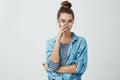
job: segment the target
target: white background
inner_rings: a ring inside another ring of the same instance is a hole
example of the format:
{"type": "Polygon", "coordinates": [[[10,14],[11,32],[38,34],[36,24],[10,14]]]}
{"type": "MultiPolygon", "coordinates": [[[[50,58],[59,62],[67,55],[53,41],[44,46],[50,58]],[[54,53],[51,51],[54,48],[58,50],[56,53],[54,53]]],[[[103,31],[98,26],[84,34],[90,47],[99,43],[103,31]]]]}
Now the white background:
{"type": "MultiPolygon", "coordinates": [[[[45,46],[46,40],[55,36],[56,36],[57,31],[56,18],[57,12],[60,6],[60,3],[64,0],[0,0],[0,80],[47,80],[47,76],[42,66],[42,62],[46,61],[45,60],[45,46]]],[[[72,9],[74,10],[75,16],[75,22],[72,31],[73,31],[78,35],[85,37],[87,41],[88,45],[88,65],[87,69],[85,73],[82,77],[83,80],[120,80],[120,46],[120,1],[118,0],[70,0],[73,6],[72,9]]]]}

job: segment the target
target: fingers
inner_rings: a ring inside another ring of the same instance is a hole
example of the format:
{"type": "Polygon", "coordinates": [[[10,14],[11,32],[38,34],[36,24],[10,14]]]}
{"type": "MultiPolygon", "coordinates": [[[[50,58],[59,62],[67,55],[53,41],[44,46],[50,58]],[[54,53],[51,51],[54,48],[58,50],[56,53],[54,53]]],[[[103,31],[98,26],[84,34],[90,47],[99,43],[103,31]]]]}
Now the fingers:
{"type": "Polygon", "coordinates": [[[62,33],[66,31],[67,29],[68,28],[64,28],[61,32],[62,33]]]}
{"type": "Polygon", "coordinates": [[[63,26],[64,27],[61,27],[60,31],[61,29],[61,33],[62,32],[66,31],[67,29],[66,23],[67,24],[66,22],[63,26]]]}
{"type": "Polygon", "coordinates": [[[66,26],[67,23],[64,23],[62,27],[66,26]]]}
{"type": "Polygon", "coordinates": [[[61,31],[67,28],[65,25],[64,27],[63,27],[60,29],[61,31]]]}
{"type": "Polygon", "coordinates": [[[51,71],[48,67],[46,63],[43,63],[44,70],[51,71]]]}
{"type": "Polygon", "coordinates": [[[42,65],[44,66],[46,63],[44,61],[42,65]]]}
{"type": "Polygon", "coordinates": [[[57,37],[57,39],[59,42],[63,34],[67,29],[67,25],[66,25],[68,22],[64,24],[60,27],[59,26],[59,31],[57,37]]]}
{"type": "Polygon", "coordinates": [[[67,29],[67,27],[65,25],[61,30],[62,33],[66,31],[67,29]]]}
{"type": "Polygon", "coordinates": [[[45,70],[47,70],[47,66],[46,63],[44,63],[42,64],[45,70]]]}
{"type": "Polygon", "coordinates": [[[69,22],[64,23],[61,27],[62,28],[67,26],[65,25],[69,22]]]}
{"type": "Polygon", "coordinates": [[[69,23],[67,22],[62,25],[65,26],[69,23]]]}

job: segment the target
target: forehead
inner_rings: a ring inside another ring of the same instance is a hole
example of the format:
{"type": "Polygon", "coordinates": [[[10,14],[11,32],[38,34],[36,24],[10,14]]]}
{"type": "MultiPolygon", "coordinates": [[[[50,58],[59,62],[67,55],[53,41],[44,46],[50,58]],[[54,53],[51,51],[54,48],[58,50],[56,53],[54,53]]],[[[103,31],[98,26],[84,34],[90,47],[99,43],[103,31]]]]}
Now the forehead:
{"type": "Polygon", "coordinates": [[[60,21],[61,19],[66,20],[73,20],[72,14],[66,13],[60,13],[60,21]]]}

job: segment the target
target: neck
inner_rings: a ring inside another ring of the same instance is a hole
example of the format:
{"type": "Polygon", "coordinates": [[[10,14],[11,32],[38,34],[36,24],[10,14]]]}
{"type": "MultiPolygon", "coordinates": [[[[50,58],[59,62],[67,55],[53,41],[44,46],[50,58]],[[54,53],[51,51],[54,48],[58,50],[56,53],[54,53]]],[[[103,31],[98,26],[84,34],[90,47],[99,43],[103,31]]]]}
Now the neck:
{"type": "Polygon", "coordinates": [[[70,32],[68,33],[63,33],[61,40],[62,43],[67,43],[71,41],[72,37],[72,33],[70,32]]]}
{"type": "Polygon", "coordinates": [[[70,32],[68,33],[63,33],[62,38],[71,38],[72,33],[70,32]]]}

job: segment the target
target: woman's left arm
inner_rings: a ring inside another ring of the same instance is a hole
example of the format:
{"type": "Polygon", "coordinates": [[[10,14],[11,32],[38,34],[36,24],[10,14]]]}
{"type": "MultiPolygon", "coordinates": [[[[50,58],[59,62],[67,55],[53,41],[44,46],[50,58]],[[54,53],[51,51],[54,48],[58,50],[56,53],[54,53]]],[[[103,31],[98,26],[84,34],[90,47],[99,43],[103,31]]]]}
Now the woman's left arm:
{"type": "MultiPolygon", "coordinates": [[[[60,66],[58,70],[56,70],[56,72],[61,73],[75,73],[76,71],[76,65],[74,64],[67,66],[60,66]]],[[[46,63],[43,63],[43,66],[45,70],[50,71],[51,71],[48,67],[46,63]]]]}
{"type": "Polygon", "coordinates": [[[75,73],[76,71],[76,65],[74,64],[67,66],[60,66],[58,70],[56,70],[56,72],[61,73],[75,73]]]}

